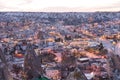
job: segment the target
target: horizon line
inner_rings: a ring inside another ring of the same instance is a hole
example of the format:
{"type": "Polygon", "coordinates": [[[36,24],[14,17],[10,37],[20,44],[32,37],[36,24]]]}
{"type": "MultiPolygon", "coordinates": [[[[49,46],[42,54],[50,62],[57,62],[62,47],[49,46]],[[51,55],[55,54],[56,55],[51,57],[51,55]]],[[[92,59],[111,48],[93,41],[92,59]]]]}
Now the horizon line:
{"type": "Polygon", "coordinates": [[[120,10],[118,11],[0,11],[0,13],[3,12],[20,12],[33,13],[40,13],[38,12],[43,13],[89,13],[102,12],[120,12],[120,10]]]}

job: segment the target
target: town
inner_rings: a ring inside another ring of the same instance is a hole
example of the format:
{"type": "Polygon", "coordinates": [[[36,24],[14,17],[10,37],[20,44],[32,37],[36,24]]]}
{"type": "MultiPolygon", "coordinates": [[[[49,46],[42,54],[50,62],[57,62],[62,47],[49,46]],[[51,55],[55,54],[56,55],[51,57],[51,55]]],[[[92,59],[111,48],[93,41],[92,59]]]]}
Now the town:
{"type": "Polygon", "coordinates": [[[0,80],[120,80],[120,24],[120,12],[67,12],[59,13],[31,12],[0,12],[0,80]]]}

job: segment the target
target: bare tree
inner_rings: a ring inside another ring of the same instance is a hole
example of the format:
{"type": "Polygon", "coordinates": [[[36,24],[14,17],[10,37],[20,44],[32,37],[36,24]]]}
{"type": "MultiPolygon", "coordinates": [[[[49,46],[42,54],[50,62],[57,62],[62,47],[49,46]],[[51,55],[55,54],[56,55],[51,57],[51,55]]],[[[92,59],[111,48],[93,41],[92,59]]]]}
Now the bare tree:
{"type": "Polygon", "coordinates": [[[61,78],[66,78],[70,72],[69,69],[71,68],[75,68],[76,65],[75,58],[74,56],[67,54],[67,52],[63,52],[62,55],[61,68],[61,78]]]}
{"type": "Polygon", "coordinates": [[[66,80],[88,80],[84,74],[80,69],[76,68],[74,71],[69,74],[66,80]]]}
{"type": "Polygon", "coordinates": [[[0,69],[0,73],[1,79],[0,80],[13,80],[12,75],[11,77],[10,73],[8,69],[8,65],[4,54],[1,49],[0,47],[0,57],[2,64],[1,62],[0,69]]]}
{"type": "Polygon", "coordinates": [[[37,56],[31,44],[29,44],[27,48],[27,49],[24,61],[24,72],[25,72],[27,76],[27,80],[31,79],[35,77],[38,77],[39,75],[43,75],[43,70],[41,66],[41,62],[39,58],[37,56]]]}

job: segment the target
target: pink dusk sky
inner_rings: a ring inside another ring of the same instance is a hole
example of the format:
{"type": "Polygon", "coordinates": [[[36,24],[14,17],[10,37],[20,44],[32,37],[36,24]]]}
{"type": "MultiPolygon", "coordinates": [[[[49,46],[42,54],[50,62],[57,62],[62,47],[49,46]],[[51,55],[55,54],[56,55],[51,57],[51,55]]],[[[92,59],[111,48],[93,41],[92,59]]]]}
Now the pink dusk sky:
{"type": "Polygon", "coordinates": [[[120,0],[0,0],[0,11],[23,11],[30,12],[28,11],[33,12],[87,12],[102,11],[120,11],[120,0]]]}

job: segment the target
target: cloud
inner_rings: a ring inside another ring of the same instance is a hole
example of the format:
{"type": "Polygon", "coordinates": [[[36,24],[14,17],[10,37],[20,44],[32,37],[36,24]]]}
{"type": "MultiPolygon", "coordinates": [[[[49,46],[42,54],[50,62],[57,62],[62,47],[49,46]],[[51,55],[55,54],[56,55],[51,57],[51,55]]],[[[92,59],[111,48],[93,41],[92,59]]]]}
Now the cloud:
{"type": "Polygon", "coordinates": [[[111,10],[113,11],[120,10],[120,0],[98,0],[100,1],[96,0],[0,0],[0,11],[50,11],[48,12],[53,11],[65,11],[63,12],[68,11],[66,12],[71,11],[80,11],[78,12],[83,11],[87,12],[90,11],[98,11],[103,10],[101,11],[106,10],[111,11],[111,10]]]}

